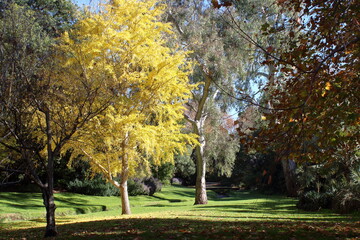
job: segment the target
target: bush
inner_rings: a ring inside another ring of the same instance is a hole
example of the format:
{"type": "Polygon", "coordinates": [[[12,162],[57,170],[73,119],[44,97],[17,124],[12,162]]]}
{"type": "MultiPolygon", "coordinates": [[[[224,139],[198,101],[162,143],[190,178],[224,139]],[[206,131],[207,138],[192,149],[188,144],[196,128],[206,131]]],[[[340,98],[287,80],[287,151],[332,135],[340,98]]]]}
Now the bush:
{"type": "Polygon", "coordinates": [[[170,184],[170,181],[174,174],[175,168],[174,164],[172,163],[165,163],[159,166],[152,166],[151,171],[153,176],[154,176],[166,185],[170,184]]]}
{"type": "Polygon", "coordinates": [[[76,156],[74,160],[72,161],[70,166],[68,166],[69,161],[71,154],[70,150],[60,158],[57,158],[54,163],[55,167],[54,168],[54,184],[56,189],[64,190],[62,189],[68,190],[67,187],[70,181],[74,181],[74,179],[79,179],[77,180],[86,181],[82,179],[88,179],[93,173],[90,167],[89,162],[82,160],[82,156],[76,156]]]}
{"type": "Polygon", "coordinates": [[[360,211],[360,193],[357,189],[347,188],[349,189],[345,189],[338,191],[334,197],[332,204],[332,209],[337,212],[345,214],[357,211],[360,211]]]}
{"type": "Polygon", "coordinates": [[[130,196],[145,195],[149,195],[150,191],[149,189],[141,180],[137,179],[129,179],[128,182],[128,193],[130,196]]]}
{"type": "Polygon", "coordinates": [[[188,146],[188,151],[182,155],[177,155],[175,156],[175,160],[174,177],[180,178],[183,180],[183,184],[186,185],[191,185],[195,184],[196,176],[195,177],[196,170],[196,166],[192,157],[192,148],[188,146]]]}
{"type": "Polygon", "coordinates": [[[87,180],[83,180],[75,179],[74,181],[70,181],[67,185],[67,189],[71,192],[89,195],[102,196],[119,196],[119,189],[109,183],[106,183],[100,176],[96,176],[95,178],[87,180]]]}
{"type": "Polygon", "coordinates": [[[283,173],[282,166],[280,161],[276,161],[274,152],[260,153],[254,153],[252,154],[246,153],[244,149],[243,149],[237,153],[237,157],[232,175],[230,179],[232,184],[237,186],[241,186],[246,189],[258,190],[263,193],[271,195],[272,194],[285,193],[286,191],[285,181],[283,173]]]}
{"type": "MultiPolygon", "coordinates": [[[[70,181],[67,185],[67,191],[77,193],[88,195],[103,196],[119,196],[120,194],[119,189],[110,183],[106,183],[99,175],[92,179],[83,180],[75,179],[74,181],[70,181]]],[[[151,177],[145,180],[137,179],[128,179],[128,194],[131,196],[144,195],[148,195],[152,196],[156,192],[161,191],[162,184],[158,179],[151,177]]]]}
{"type": "Polygon", "coordinates": [[[323,208],[328,208],[340,213],[349,213],[360,210],[360,168],[359,162],[354,161],[351,166],[343,159],[339,159],[328,164],[306,165],[302,168],[298,168],[300,178],[299,178],[303,193],[300,196],[298,207],[301,209],[314,211],[323,208]]]}
{"type": "Polygon", "coordinates": [[[161,191],[162,185],[162,183],[157,179],[153,177],[151,177],[147,179],[144,182],[144,183],[149,189],[149,195],[151,196],[156,192],[157,192],[161,191]]]}
{"type": "Polygon", "coordinates": [[[307,211],[317,211],[324,208],[330,209],[333,196],[331,193],[319,193],[315,191],[307,191],[309,192],[302,193],[299,198],[299,200],[297,204],[297,208],[307,211]]]}
{"type": "Polygon", "coordinates": [[[183,179],[179,178],[172,178],[171,180],[171,184],[176,185],[183,185],[183,181],[184,183],[183,179]]]}
{"type": "Polygon", "coordinates": [[[161,191],[162,185],[162,183],[157,179],[153,177],[149,177],[151,178],[140,180],[142,179],[129,179],[128,182],[128,192],[130,196],[143,195],[148,195],[152,196],[155,192],[157,192],[161,191]]]}

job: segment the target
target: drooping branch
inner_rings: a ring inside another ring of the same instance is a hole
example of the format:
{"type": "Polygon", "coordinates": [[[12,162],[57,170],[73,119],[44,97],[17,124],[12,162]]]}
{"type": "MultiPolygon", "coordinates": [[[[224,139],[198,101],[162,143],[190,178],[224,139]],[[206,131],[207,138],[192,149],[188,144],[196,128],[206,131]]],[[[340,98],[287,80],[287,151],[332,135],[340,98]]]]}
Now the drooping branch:
{"type": "Polygon", "coordinates": [[[79,149],[91,160],[92,164],[93,163],[97,166],[106,177],[109,181],[117,187],[119,188],[120,186],[120,184],[115,180],[113,178],[110,171],[103,166],[99,163],[86,151],[82,148],[79,149]]]}
{"type": "Polygon", "coordinates": [[[281,57],[276,56],[255,40],[247,33],[243,30],[229,10],[228,8],[227,11],[229,14],[231,18],[233,24],[232,24],[223,17],[224,22],[225,22],[235,31],[239,34],[239,36],[262,51],[268,56],[279,62],[287,64],[295,67],[301,72],[306,73],[310,73],[299,66],[295,64],[294,63],[281,58],[281,57]]]}

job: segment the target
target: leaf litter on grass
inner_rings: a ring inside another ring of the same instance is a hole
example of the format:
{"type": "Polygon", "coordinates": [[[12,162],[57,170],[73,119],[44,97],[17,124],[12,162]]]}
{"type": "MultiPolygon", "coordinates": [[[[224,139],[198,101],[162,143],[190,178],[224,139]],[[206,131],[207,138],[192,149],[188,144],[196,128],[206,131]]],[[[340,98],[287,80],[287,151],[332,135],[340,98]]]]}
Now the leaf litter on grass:
{"type": "MultiPolygon", "coordinates": [[[[359,215],[340,215],[328,212],[311,213],[300,211],[291,206],[296,201],[283,197],[263,196],[256,194],[236,192],[235,198],[218,200],[210,199],[209,204],[204,206],[192,206],[192,194],[181,194],[181,190],[189,192],[188,188],[179,188],[165,187],[160,196],[163,199],[138,196],[132,203],[134,207],[132,216],[120,216],[120,209],[77,215],[61,216],[57,218],[59,233],[57,240],[67,239],[277,239],[282,240],[321,239],[325,240],[332,239],[355,239],[360,236],[359,225],[359,215]],[[152,206],[152,201],[163,205],[162,207],[152,206]],[[181,201],[170,202],[166,199],[180,199],[181,201]],[[278,207],[283,205],[290,205],[289,207],[278,207]]],[[[37,239],[42,238],[45,225],[43,221],[18,221],[11,224],[3,223],[0,226],[6,228],[0,231],[0,239],[37,239]]],[[[101,198],[97,198],[97,204],[101,204],[101,198]]]]}

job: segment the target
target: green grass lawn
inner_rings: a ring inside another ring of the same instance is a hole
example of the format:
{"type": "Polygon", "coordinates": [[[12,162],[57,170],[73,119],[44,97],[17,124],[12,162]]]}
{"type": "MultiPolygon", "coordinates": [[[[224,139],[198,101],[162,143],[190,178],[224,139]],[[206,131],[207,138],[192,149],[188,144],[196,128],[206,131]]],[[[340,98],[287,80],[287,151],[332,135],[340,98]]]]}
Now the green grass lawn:
{"type": "MultiPolygon", "coordinates": [[[[130,198],[133,214],[129,216],[121,216],[120,197],[98,197],[67,193],[61,193],[55,194],[57,207],[57,220],[59,235],[56,239],[177,239],[284,239],[288,240],[309,239],[360,239],[360,219],[359,214],[345,215],[336,214],[330,211],[306,212],[298,210],[295,206],[296,200],[280,196],[267,196],[254,193],[237,191],[231,193],[229,197],[220,198],[212,191],[208,191],[209,201],[207,205],[193,205],[194,199],[194,189],[177,186],[168,186],[153,196],[138,196],[130,198]]],[[[41,239],[44,233],[45,222],[41,194],[35,193],[0,193],[0,239],[41,239]]]]}

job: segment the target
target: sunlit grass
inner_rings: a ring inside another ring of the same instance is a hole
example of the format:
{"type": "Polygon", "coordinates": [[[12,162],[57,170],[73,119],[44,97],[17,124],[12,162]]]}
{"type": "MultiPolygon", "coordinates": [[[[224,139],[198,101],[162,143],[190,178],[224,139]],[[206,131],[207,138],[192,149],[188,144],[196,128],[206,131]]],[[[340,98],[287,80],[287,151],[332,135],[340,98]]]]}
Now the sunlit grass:
{"type": "MultiPolygon", "coordinates": [[[[246,238],[253,235],[261,238],[252,239],[289,239],[286,234],[290,232],[298,239],[337,239],[355,238],[355,236],[360,235],[359,224],[359,215],[340,215],[330,211],[306,212],[298,210],[295,206],[297,200],[280,196],[267,196],[250,192],[232,192],[228,197],[220,198],[212,191],[208,191],[209,201],[208,205],[193,205],[194,199],[194,189],[177,186],[168,186],[153,196],[138,196],[130,198],[133,215],[129,216],[120,216],[120,197],[96,197],[77,194],[63,193],[56,194],[57,214],[57,222],[60,234],[57,239],[79,239],[83,238],[94,239],[133,239],[138,236],[142,239],[182,239],[186,238],[195,239],[216,239],[209,236],[210,233],[217,237],[240,239],[234,236],[242,236],[246,238]],[[310,238],[304,237],[309,231],[314,233],[310,238]]],[[[45,225],[44,210],[40,194],[0,193],[0,216],[13,213],[23,215],[25,220],[10,221],[11,218],[0,224],[0,238],[8,239],[12,237],[19,238],[36,239],[42,236],[45,225]]]]}

